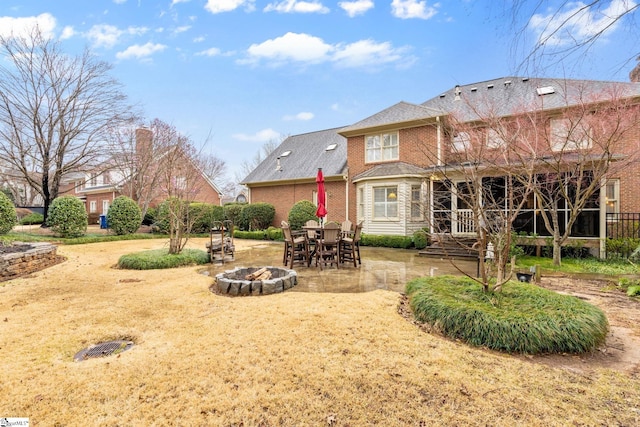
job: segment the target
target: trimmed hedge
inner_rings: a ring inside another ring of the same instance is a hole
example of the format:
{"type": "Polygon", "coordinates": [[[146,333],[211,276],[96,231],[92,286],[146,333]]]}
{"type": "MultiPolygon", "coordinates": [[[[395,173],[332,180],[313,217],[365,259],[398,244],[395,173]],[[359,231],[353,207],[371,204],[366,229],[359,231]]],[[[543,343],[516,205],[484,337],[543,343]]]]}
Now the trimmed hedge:
{"type": "Polygon", "coordinates": [[[608,331],[608,324],[605,314],[598,308],[573,296],[562,295],[534,285],[514,281],[506,283],[500,293],[485,293],[477,282],[465,277],[440,276],[415,279],[407,283],[406,290],[414,316],[418,321],[428,323],[449,338],[461,340],[476,346],[482,346],[501,351],[531,354],[548,353],[581,353],[591,351],[604,342],[608,331]]]}
{"type": "Polygon", "coordinates": [[[224,219],[231,220],[235,226],[242,230],[248,230],[248,224],[244,224],[242,221],[242,212],[247,205],[246,203],[228,203],[223,206],[224,214],[224,219]]]}
{"type": "Polygon", "coordinates": [[[44,216],[41,214],[34,212],[33,212],[21,218],[20,223],[22,225],[27,225],[42,224],[44,221],[44,216]]]}
{"type": "Polygon", "coordinates": [[[241,223],[245,225],[247,230],[263,230],[269,228],[275,217],[275,208],[272,204],[261,202],[246,205],[241,214],[241,223]]]}
{"type": "Polygon", "coordinates": [[[123,235],[135,233],[139,229],[142,222],[142,214],[140,208],[134,200],[126,196],[119,196],[114,200],[107,213],[107,223],[110,230],[117,235],[123,235]]]}
{"type": "Polygon", "coordinates": [[[189,206],[189,214],[193,222],[191,230],[191,233],[198,234],[209,233],[212,227],[215,222],[224,220],[224,210],[222,206],[206,203],[191,203],[189,206]]]}
{"type": "Polygon", "coordinates": [[[405,236],[391,235],[372,235],[363,233],[361,236],[361,246],[368,246],[381,247],[400,248],[407,249],[413,246],[413,242],[412,237],[405,236]]]}
{"type": "Polygon", "coordinates": [[[0,192],[0,234],[5,234],[12,230],[17,223],[17,218],[15,206],[9,198],[4,192],[0,192]]]}
{"type": "Polygon", "coordinates": [[[64,237],[80,237],[86,233],[88,222],[88,216],[83,202],[79,199],[73,196],[62,196],[53,200],[49,208],[48,217],[47,221],[53,232],[59,236],[64,237]]]}

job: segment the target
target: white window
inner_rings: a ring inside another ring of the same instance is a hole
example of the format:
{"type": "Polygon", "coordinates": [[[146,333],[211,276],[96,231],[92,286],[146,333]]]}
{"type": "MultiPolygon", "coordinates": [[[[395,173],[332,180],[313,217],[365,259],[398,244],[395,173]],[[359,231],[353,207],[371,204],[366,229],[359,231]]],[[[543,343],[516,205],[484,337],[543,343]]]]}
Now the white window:
{"type": "Polygon", "coordinates": [[[487,147],[490,148],[494,149],[501,148],[505,145],[505,141],[502,137],[497,131],[493,129],[489,129],[487,133],[487,147]]]}
{"type": "Polygon", "coordinates": [[[388,187],[382,187],[374,188],[374,219],[393,218],[398,218],[398,195],[397,186],[390,186],[388,187]]]}
{"type": "Polygon", "coordinates": [[[458,132],[453,135],[452,140],[452,145],[453,151],[457,152],[461,152],[465,151],[469,149],[471,145],[471,140],[470,135],[466,132],[458,132]]]}
{"type": "MultiPolygon", "coordinates": [[[[318,204],[318,195],[317,191],[313,191],[312,196],[312,200],[313,204],[317,206],[318,204]]],[[[325,207],[328,211],[328,196],[326,192],[325,193],[325,207]]]]}
{"type": "Polygon", "coordinates": [[[411,185],[411,219],[422,219],[422,193],[420,185],[411,185]]]}
{"type": "Polygon", "coordinates": [[[579,120],[575,123],[568,119],[552,119],[550,124],[551,130],[551,149],[556,152],[565,151],[572,151],[591,148],[592,144],[591,137],[591,133],[585,120],[579,120]]]}
{"type": "Polygon", "coordinates": [[[176,177],[175,180],[175,186],[176,190],[186,191],[186,178],[184,177],[176,177]]]}
{"type": "Polygon", "coordinates": [[[97,186],[97,174],[95,173],[91,173],[90,180],[90,184],[88,185],[93,186],[91,187],[97,186]]]}
{"type": "Polygon", "coordinates": [[[398,160],[399,156],[398,133],[388,133],[384,134],[366,136],[366,162],[372,162],[381,161],[398,160]]]}
{"type": "Polygon", "coordinates": [[[606,202],[606,213],[616,214],[620,212],[619,205],[619,201],[620,181],[617,179],[611,179],[606,182],[605,190],[606,202]]]}
{"type": "Polygon", "coordinates": [[[365,214],[365,203],[364,192],[364,188],[359,188],[357,198],[358,196],[358,209],[357,216],[358,220],[360,220],[364,218],[365,214]]]}
{"type": "Polygon", "coordinates": [[[94,199],[93,201],[90,201],[90,213],[93,213],[97,212],[97,203],[94,199]]]}
{"type": "Polygon", "coordinates": [[[106,214],[108,212],[109,208],[109,200],[103,200],[102,203],[102,214],[106,214]]]}

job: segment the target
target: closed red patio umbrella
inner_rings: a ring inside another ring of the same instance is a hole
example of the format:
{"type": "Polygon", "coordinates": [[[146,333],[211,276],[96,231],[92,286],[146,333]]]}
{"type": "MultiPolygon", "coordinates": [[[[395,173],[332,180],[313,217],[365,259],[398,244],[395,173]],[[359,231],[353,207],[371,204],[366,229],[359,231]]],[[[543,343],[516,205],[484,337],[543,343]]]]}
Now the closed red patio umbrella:
{"type": "Polygon", "coordinates": [[[316,179],[317,187],[317,206],[316,215],[319,219],[321,226],[326,215],[327,211],[325,205],[326,205],[324,179],[323,175],[322,168],[318,168],[318,171],[316,179]]]}

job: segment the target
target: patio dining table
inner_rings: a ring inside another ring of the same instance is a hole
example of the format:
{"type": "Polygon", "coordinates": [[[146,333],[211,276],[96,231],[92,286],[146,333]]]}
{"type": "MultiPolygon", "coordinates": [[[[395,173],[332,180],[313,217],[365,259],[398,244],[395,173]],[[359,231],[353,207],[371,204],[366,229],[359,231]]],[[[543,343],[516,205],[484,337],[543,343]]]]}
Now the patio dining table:
{"type": "MultiPolygon", "coordinates": [[[[311,260],[314,259],[317,253],[317,241],[324,239],[324,233],[325,227],[321,225],[313,226],[303,225],[302,229],[308,232],[313,232],[314,236],[313,238],[309,236],[309,240],[311,245],[313,246],[310,253],[309,261],[309,265],[311,265],[311,260]]],[[[339,252],[340,244],[338,239],[338,264],[340,259],[339,252]]],[[[337,238],[341,238],[341,233],[339,233],[337,238]]]]}

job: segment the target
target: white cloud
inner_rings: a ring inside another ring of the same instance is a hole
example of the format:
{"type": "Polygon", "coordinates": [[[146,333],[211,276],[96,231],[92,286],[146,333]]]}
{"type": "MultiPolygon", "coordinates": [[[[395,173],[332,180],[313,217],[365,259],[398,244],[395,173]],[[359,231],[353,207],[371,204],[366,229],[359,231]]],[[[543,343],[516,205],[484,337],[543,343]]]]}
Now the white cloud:
{"type": "Polygon", "coordinates": [[[334,48],[330,45],[325,43],[322,39],[302,33],[301,34],[288,32],[283,36],[260,43],[251,45],[248,50],[249,58],[246,62],[250,63],[254,63],[263,59],[277,65],[282,63],[291,62],[317,63],[329,60],[329,55],[334,48]]]}
{"type": "Polygon", "coordinates": [[[194,43],[199,43],[205,41],[205,37],[203,36],[197,36],[199,37],[195,37],[193,40],[194,43]]]}
{"type": "Polygon", "coordinates": [[[309,112],[301,112],[295,115],[284,115],[283,120],[287,121],[298,120],[303,121],[307,121],[312,119],[316,116],[313,113],[309,112]]]}
{"type": "Polygon", "coordinates": [[[363,14],[374,7],[374,4],[372,0],[357,0],[355,1],[347,1],[339,2],[338,5],[346,12],[349,17],[354,17],[363,14]]]}
{"type": "Polygon", "coordinates": [[[570,44],[578,44],[606,31],[614,31],[618,26],[619,22],[618,18],[637,7],[636,1],[628,0],[612,0],[607,7],[601,10],[597,9],[597,5],[589,6],[581,2],[569,2],[564,10],[558,11],[551,11],[548,15],[536,14],[530,18],[529,27],[537,34],[538,42],[553,46],[558,46],[570,44]]]}
{"type": "Polygon", "coordinates": [[[317,1],[291,0],[284,0],[282,1],[268,4],[264,9],[265,12],[275,11],[281,13],[319,13],[324,14],[329,13],[329,9],[321,3],[317,1]]]}
{"type": "Polygon", "coordinates": [[[177,4],[181,3],[185,3],[191,1],[189,0],[172,0],[170,7],[171,5],[171,7],[177,4]]]}
{"type": "Polygon", "coordinates": [[[186,26],[181,26],[174,29],[173,32],[174,35],[182,33],[187,31],[193,27],[189,25],[184,25],[186,26]]]}
{"type": "Polygon", "coordinates": [[[439,3],[435,3],[434,6],[428,6],[426,1],[410,0],[393,0],[391,5],[392,9],[392,15],[398,18],[405,19],[416,18],[428,20],[437,13],[437,7],[439,7],[439,3]]]}
{"type": "Polygon", "coordinates": [[[196,53],[197,56],[208,56],[210,57],[220,55],[221,53],[220,49],[216,48],[210,48],[196,53]]]}
{"type": "Polygon", "coordinates": [[[267,142],[273,140],[279,140],[281,134],[270,128],[268,128],[263,130],[259,131],[255,134],[251,135],[243,134],[233,134],[232,137],[237,140],[241,141],[254,142],[267,142]]]}
{"type": "Polygon", "coordinates": [[[113,0],[113,2],[117,4],[121,4],[126,3],[127,0],[113,0]]]}
{"type": "Polygon", "coordinates": [[[111,25],[101,24],[99,25],[94,25],[85,35],[92,43],[93,47],[99,47],[112,48],[118,43],[123,35],[142,36],[150,30],[146,27],[136,27],[130,26],[125,31],[111,25]]]}
{"type": "Polygon", "coordinates": [[[407,48],[393,48],[390,42],[378,43],[371,40],[362,40],[344,46],[334,53],[332,60],[340,67],[345,68],[351,68],[364,67],[368,65],[374,64],[378,66],[388,63],[397,62],[401,60],[407,48]]]}
{"type": "Polygon", "coordinates": [[[255,11],[255,0],[207,0],[207,4],[205,5],[205,9],[214,14],[232,11],[243,6],[247,12],[255,11]]]}
{"type": "Polygon", "coordinates": [[[102,24],[100,25],[95,25],[90,29],[86,35],[91,42],[94,47],[102,47],[111,48],[116,44],[123,33],[123,31],[114,26],[102,24]]]}
{"type": "Polygon", "coordinates": [[[4,37],[28,37],[33,29],[37,26],[44,37],[48,39],[53,37],[53,32],[56,26],[56,20],[50,13],[44,13],[37,16],[23,17],[19,18],[9,17],[0,17],[0,35],[4,37]]]}
{"type": "Polygon", "coordinates": [[[163,51],[168,46],[160,44],[154,44],[149,42],[144,45],[133,45],[129,47],[123,51],[116,54],[117,59],[130,59],[134,58],[141,59],[148,57],[157,52],[163,51]]]}
{"type": "Polygon", "coordinates": [[[71,26],[65,26],[61,34],[60,39],[63,40],[68,39],[72,37],[76,34],[74,28],[71,26]]]}
{"type": "Polygon", "coordinates": [[[348,44],[342,44],[332,45],[325,42],[320,38],[302,33],[288,33],[283,36],[268,40],[260,44],[251,45],[247,51],[247,58],[238,62],[242,64],[248,64],[255,65],[262,61],[274,66],[279,66],[290,63],[307,64],[315,64],[330,62],[341,68],[370,67],[373,63],[378,67],[386,64],[396,63],[400,66],[406,66],[411,64],[413,59],[407,56],[408,47],[396,48],[389,42],[377,43],[372,40],[363,40],[348,44]]]}

